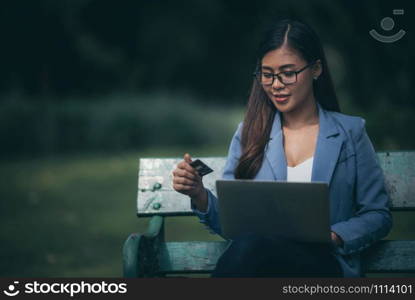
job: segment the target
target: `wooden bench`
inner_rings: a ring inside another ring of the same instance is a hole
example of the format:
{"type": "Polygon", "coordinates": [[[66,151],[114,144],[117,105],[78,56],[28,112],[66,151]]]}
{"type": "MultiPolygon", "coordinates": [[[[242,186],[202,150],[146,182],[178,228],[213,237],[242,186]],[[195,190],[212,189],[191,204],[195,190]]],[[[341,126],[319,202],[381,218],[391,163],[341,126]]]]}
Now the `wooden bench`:
{"type": "MultiPolygon", "coordinates": [[[[130,234],[123,247],[123,271],[125,277],[160,277],[170,274],[199,273],[210,273],[214,268],[217,260],[227,245],[228,241],[204,241],[164,242],[164,218],[170,216],[185,216],[192,215],[189,198],[173,190],[172,185],[172,173],[176,166],[183,158],[142,158],[139,162],[137,212],[138,217],[151,217],[147,231],[141,234],[137,233],[130,234]]],[[[391,211],[404,210],[415,211],[415,152],[379,152],[378,156],[385,175],[386,186],[391,199],[391,211]]],[[[363,269],[365,273],[415,273],[415,240],[382,240],[363,252],[362,257],[363,269]]],[[[204,185],[216,194],[215,181],[221,177],[226,159],[225,157],[202,157],[200,158],[215,170],[204,177],[204,185]]]]}

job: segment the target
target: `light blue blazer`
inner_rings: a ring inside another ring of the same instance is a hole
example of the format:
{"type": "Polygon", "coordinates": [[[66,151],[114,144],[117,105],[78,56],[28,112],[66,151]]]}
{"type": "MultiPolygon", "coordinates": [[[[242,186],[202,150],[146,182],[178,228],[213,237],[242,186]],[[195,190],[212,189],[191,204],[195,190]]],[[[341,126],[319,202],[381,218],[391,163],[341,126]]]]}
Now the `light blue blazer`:
{"type": "MultiPolygon", "coordinates": [[[[340,263],[343,269],[345,277],[362,277],[360,258],[360,252],[388,234],[392,226],[392,216],[389,209],[389,197],[385,189],[384,176],[373,146],[366,132],[365,119],[325,110],[317,102],[319,115],[319,131],[313,163],[311,180],[329,183],[330,217],[331,230],[338,234],[344,241],[343,247],[333,246],[333,254],[340,263]]],[[[287,180],[287,165],[283,143],[283,137],[280,112],[276,111],[269,142],[266,146],[265,153],[261,168],[253,180],[287,180]]],[[[208,189],[208,209],[204,214],[192,206],[192,209],[199,218],[213,233],[221,234],[221,227],[219,222],[217,197],[208,189]]],[[[241,154],[241,141],[242,121],[238,126],[231,142],[222,179],[235,179],[234,172],[241,154]]]]}

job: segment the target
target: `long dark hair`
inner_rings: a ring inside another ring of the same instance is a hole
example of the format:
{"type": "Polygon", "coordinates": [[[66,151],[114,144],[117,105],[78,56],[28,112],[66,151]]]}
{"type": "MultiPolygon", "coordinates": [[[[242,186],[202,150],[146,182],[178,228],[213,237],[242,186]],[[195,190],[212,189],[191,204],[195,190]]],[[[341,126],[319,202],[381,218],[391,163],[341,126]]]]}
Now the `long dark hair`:
{"type": "MultiPolygon", "coordinates": [[[[298,51],[308,64],[320,58],[322,66],[322,72],[318,79],[313,81],[313,91],[316,101],[326,110],[341,112],[328,68],[326,59],[321,42],[317,35],[311,27],[304,23],[296,20],[284,19],[271,24],[265,29],[263,38],[258,50],[257,59],[257,70],[260,68],[262,59],[267,52],[280,48],[283,45],[285,36],[287,36],[287,45],[291,48],[298,51]]],[[[234,173],[236,179],[250,179],[254,178],[261,166],[263,160],[265,147],[268,141],[276,111],[277,110],[266,94],[261,84],[254,78],[249,98],[243,124],[241,140],[242,153],[234,173]]]]}

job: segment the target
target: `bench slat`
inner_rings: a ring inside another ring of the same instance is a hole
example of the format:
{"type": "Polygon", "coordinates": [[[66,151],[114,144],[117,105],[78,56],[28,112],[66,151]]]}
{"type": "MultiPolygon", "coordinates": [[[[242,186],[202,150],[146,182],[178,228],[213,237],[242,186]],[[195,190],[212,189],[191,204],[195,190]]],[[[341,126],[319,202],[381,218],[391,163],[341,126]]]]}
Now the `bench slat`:
{"type": "Polygon", "coordinates": [[[415,240],[398,240],[396,241],[380,241],[362,253],[363,269],[367,272],[406,272],[410,273],[415,272],[415,240]]]}
{"type": "MultiPolygon", "coordinates": [[[[142,158],[139,163],[139,173],[137,203],[137,212],[139,216],[164,215],[189,215],[193,214],[190,208],[190,202],[188,197],[177,192],[172,187],[173,171],[182,158],[142,158]]],[[[378,155],[380,163],[385,175],[385,184],[391,198],[391,206],[393,210],[404,209],[415,209],[415,152],[379,152],[378,155]]],[[[226,157],[201,157],[200,159],[206,162],[215,171],[207,175],[203,179],[205,187],[209,189],[216,195],[216,190],[215,181],[221,178],[226,161],[226,157]]]]}
{"type": "Polygon", "coordinates": [[[165,243],[165,247],[161,250],[160,267],[160,272],[165,274],[172,273],[202,273],[212,271],[216,264],[217,260],[226,248],[229,243],[224,241],[202,242],[192,242],[171,242],[165,243]]]}
{"type": "Polygon", "coordinates": [[[415,151],[410,152],[382,152],[378,153],[379,161],[385,175],[385,182],[386,188],[391,198],[393,208],[402,209],[415,209],[415,151]]]}
{"type": "MultiPolygon", "coordinates": [[[[228,244],[227,242],[216,241],[214,242],[168,242],[162,250],[160,268],[160,273],[170,274],[177,273],[208,273],[213,270],[218,259],[226,248],[228,244]]],[[[362,253],[362,260],[364,263],[362,267],[365,273],[403,272],[408,273],[415,273],[415,241],[379,241],[378,243],[362,253]]]]}
{"type": "MultiPolygon", "coordinates": [[[[172,173],[178,163],[184,159],[180,158],[141,158],[139,164],[137,206],[137,212],[138,216],[167,215],[192,215],[193,213],[190,207],[190,201],[188,197],[175,191],[172,186],[173,177],[172,173]],[[153,189],[158,187],[157,182],[162,186],[158,189],[153,189]]],[[[222,175],[226,160],[226,157],[200,157],[201,160],[211,167],[215,171],[203,177],[203,182],[205,186],[216,194],[216,190],[215,181],[222,175]]]]}

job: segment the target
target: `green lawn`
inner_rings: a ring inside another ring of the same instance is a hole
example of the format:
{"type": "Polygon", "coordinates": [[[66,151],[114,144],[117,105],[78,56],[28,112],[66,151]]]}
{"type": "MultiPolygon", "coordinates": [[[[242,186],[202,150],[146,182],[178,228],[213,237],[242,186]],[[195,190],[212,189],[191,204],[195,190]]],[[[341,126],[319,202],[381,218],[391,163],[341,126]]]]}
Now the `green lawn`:
{"type": "MultiPolygon", "coordinates": [[[[122,276],[122,245],[130,232],[143,232],[149,219],[138,219],[135,215],[138,158],[151,156],[180,157],[186,150],[195,156],[226,155],[226,146],[207,149],[168,149],[163,152],[158,150],[136,153],[105,155],[77,155],[46,159],[11,161],[1,163],[0,201],[1,227],[0,237],[1,243],[0,254],[1,258],[0,276],[60,277],[111,277],[122,276]]],[[[220,238],[207,232],[195,217],[179,217],[167,219],[166,236],[168,240],[220,240],[220,238]]],[[[395,226],[388,238],[403,238],[414,239],[415,218],[409,212],[394,213],[395,226]]]]}
{"type": "MultiPolygon", "coordinates": [[[[2,162],[0,187],[1,193],[1,229],[0,236],[1,244],[0,253],[1,259],[0,276],[111,276],[122,276],[122,246],[129,233],[145,231],[148,218],[136,218],[137,169],[139,157],[158,155],[168,157],[180,157],[184,151],[171,149],[163,152],[159,150],[118,155],[81,155],[68,157],[9,162],[2,162]]],[[[195,217],[169,218],[167,222],[166,238],[174,240],[196,239],[219,239],[205,230],[195,217]]],[[[192,152],[197,156],[212,155],[224,155],[227,149],[219,148],[192,152]]]]}

